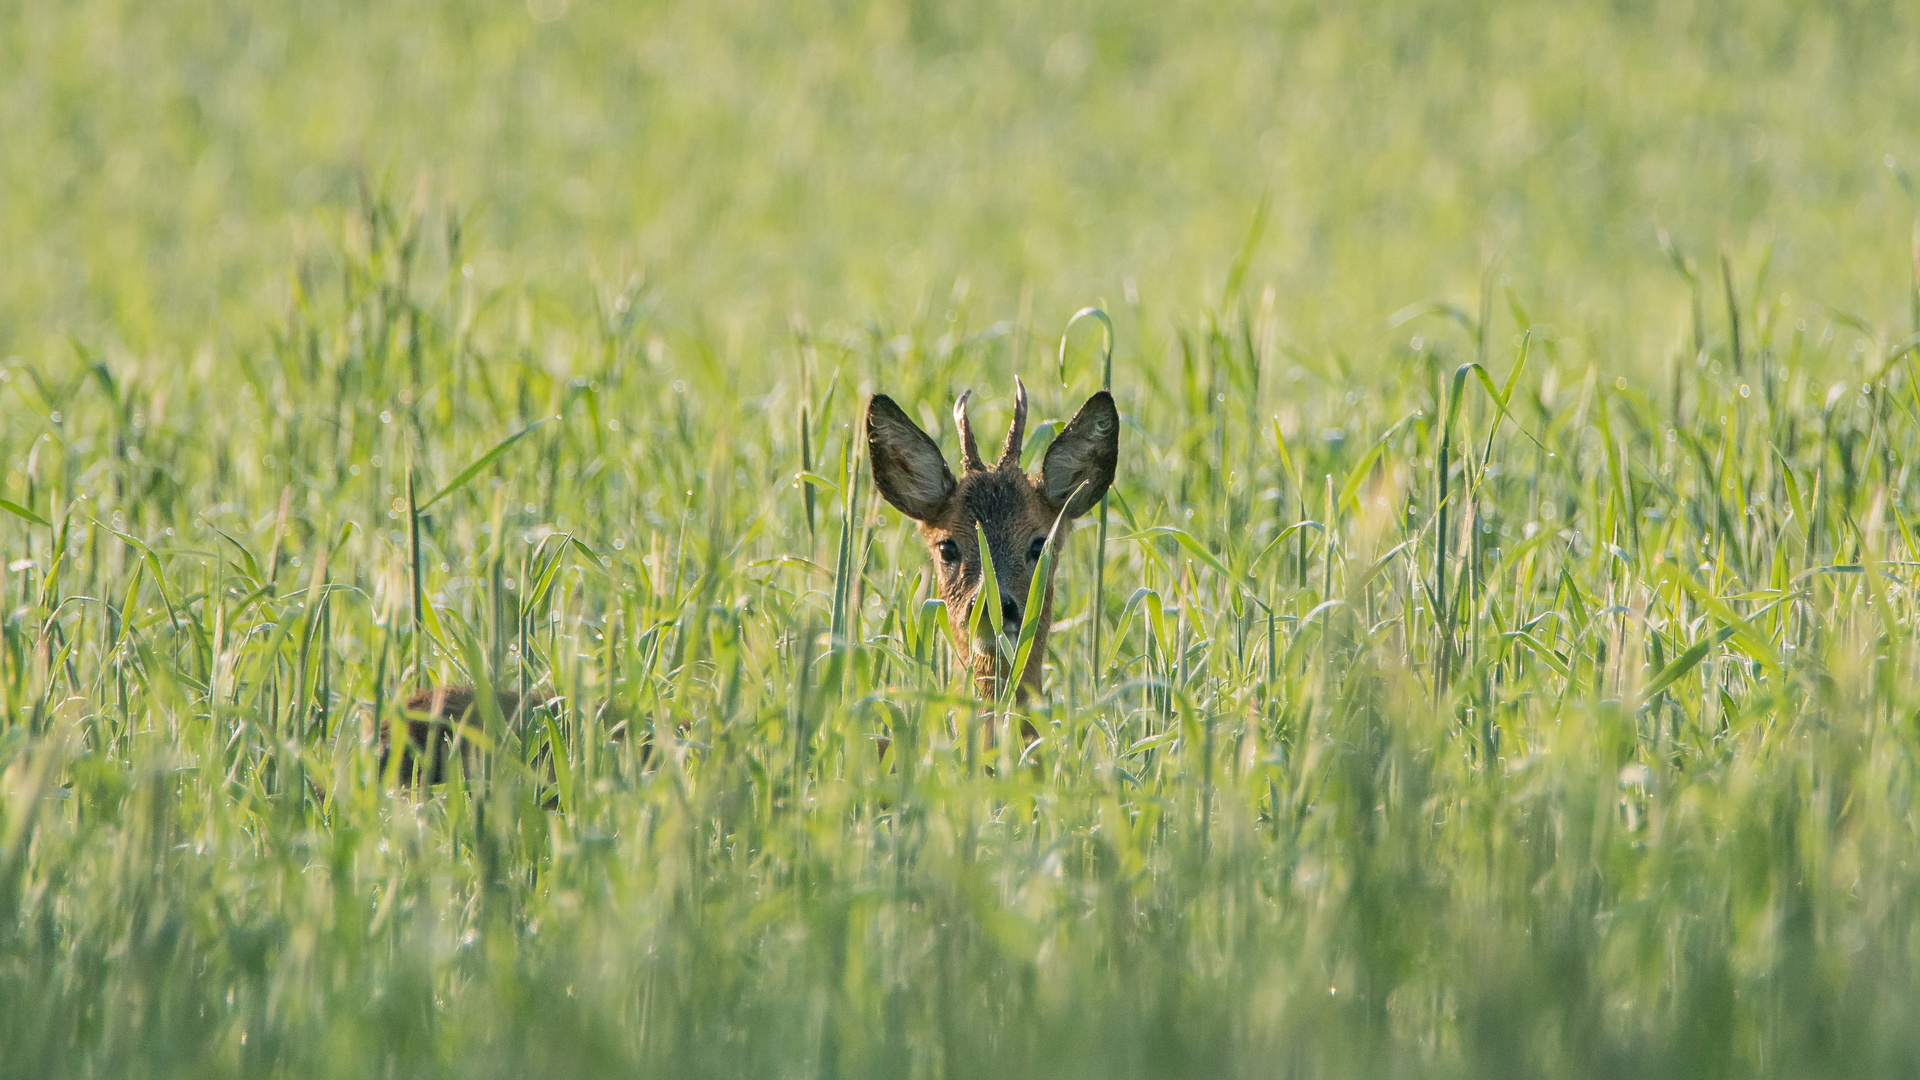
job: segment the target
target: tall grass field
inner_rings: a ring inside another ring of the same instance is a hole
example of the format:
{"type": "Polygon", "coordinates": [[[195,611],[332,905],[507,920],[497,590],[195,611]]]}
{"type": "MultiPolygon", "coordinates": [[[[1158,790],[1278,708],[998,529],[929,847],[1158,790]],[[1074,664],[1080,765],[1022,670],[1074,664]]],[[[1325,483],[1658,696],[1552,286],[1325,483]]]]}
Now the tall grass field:
{"type": "Polygon", "coordinates": [[[4,1077],[1906,1077],[1920,1068],[1920,354],[1920,9],[1897,3],[1463,2],[674,4],[80,0],[0,5],[0,1067],[4,1077]],[[958,460],[951,406],[968,389],[983,441],[1005,430],[1017,374],[1032,398],[1025,464],[1109,378],[1123,421],[1118,480],[1062,550],[1044,686],[1003,722],[975,697],[915,528],[876,495],[861,420],[869,394],[888,393],[958,460]],[[526,716],[488,715],[454,779],[409,789],[378,751],[414,691],[464,683],[548,700],[526,716]]]}

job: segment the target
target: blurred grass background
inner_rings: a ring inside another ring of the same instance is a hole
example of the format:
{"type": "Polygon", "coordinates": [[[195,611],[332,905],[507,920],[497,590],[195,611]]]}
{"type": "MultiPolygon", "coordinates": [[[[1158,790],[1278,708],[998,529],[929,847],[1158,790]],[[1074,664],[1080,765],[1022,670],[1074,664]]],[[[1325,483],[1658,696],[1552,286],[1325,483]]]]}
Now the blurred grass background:
{"type": "Polygon", "coordinates": [[[1359,348],[1387,314],[1416,299],[1468,297],[1495,256],[1530,307],[1591,340],[1617,366],[1675,334],[1674,284],[1654,236],[1663,227],[1698,258],[1723,246],[1750,268],[1769,244],[1780,289],[1878,321],[1904,312],[1912,209],[1882,161],[1920,159],[1905,89],[1920,81],[1920,38],[1912,5],[1889,2],[1719,4],[1645,0],[1559,4],[1198,4],[840,3],[836,5],[348,2],[277,4],[81,0],[0,10],[0,351],[23,353],[68,330],[144,350],[207,341],[281,300],[286,269],[318,220],[353,204],[358,169],[384,190],[425,193],[468,216],[483,283],[582,296],[588,283],[644,274],[675,324],[761,342],[784,334],[790,316],[899,324],[950,307],[957,285],[994,318],[1012,318],[1026,289],[1041,325],[1091,301],[1167,314],[1214,302],[1265,198],[1273,205],[1250,275],[1277,288],[1288,335],[1306,344],[1359,348]]]}

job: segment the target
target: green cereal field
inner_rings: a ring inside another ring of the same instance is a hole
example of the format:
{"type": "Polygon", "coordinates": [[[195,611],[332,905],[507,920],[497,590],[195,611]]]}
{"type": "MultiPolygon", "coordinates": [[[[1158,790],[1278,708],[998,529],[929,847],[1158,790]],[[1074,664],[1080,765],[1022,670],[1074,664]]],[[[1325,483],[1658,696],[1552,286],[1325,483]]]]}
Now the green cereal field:
{"type": "Polygon", "coordinates": [[[1276,1078],[1914,1077],[1920,1068],[1920,12],[1913,3],[1665,0],[1182,3],[989,0],[707,3],[16,0],[0,14],[0,1077],[1276,1078]],[[1002,551],[992,514],[924,544],[901,504],[963,470],[956,397],[992,460],[1013,417],[1018,376],[1029,416],[1006,460],[1087,504],[1085,427],[1064,424],[1109,382],[1119,421],[1113,481],[1069,535],[1002,551]],[[446,730],[417,692],[480,687],[440,759],[382,748],[446,730]]]}

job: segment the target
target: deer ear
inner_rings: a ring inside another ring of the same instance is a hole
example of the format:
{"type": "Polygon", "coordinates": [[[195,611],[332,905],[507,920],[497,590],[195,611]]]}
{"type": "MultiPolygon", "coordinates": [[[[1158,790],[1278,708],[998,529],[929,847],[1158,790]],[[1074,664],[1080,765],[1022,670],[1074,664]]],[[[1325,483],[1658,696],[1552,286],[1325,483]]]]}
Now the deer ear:
{"type": "Polygon", "coordinates": [[[1083,515],[1105,494],[1115,476],[1120,424],[1116,406],[1110,393],[1103,390],[1090,398],[1054,440],[1044,456],[1041,474],[1041,492],[1050,504],[1071,519],[1083,515]]]}
{"type": "Polygon", "coordinates": [[[875,485],[887,502],[911,518],[924,522],[938,518],[957,485],[937,444],[886,395],[876,395],[870,401],[865,422],[875,485]]]}

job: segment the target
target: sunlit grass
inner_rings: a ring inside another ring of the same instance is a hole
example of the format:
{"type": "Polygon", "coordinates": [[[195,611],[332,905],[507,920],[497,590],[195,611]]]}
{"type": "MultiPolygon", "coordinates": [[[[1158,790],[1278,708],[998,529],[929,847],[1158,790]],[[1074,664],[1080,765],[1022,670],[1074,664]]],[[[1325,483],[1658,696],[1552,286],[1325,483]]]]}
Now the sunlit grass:
{"type": "Polygon", "coordinates": [[[1911,206],[1881,165],[1888,154],[1912,167],[1920,149],[1901,88],[1920,78],[1920,32],[1911,3],[1865,0],[1811,8],[1789,0],[1727,5],[1678,0],[1528,4],[1208,5],[859,2],[828,10],[760,4],[628,6],[557,0],[241,3],[231,0],[80,0],[0,9],[0,341],[0,355],[33,355],[68,330],[126,341],[137,353],[244,343],[280,305],[284,267],[337,231],[326,219],[355,201],[359,174],[406,197],[420,185],[469,213],[477,284],[527,289],[535,304],[575,305],[596,283],[645,278],[660,317],[736,360],[784,346],[796,309],[823,329],[1002,319],[1044,338],[1090,302],[1156,339],[1216,306],[1263,200],[1271,209],[1245,281],[1277,289],[1277,342],[1323,355],[1375,348],[1382,315],[1425,296],[1468,297],[1494,254],[1519,300],[1608,367],[1653,372],[1685,306],[1653,241],[1663,227],[1708,264],[1723,245],[1749,276],[1772,245],[1770,289],[1882,322],[1904,317],[1911,206]]]}
{"type": "Polygon", "coordinates": [[[1914,685],[1906,456],[1916,436],[1910,340],[1892,348],[1841,325],[1802,331],[1742,310],[1701,330],[1706,346],[1651,391],[1568,362],[1536,328],[1421,315],[1363,384],[1283,361],[1238,305],[1171,340],[1165,362],[1121,345],[1113,381],[1128,423],[1101,603],[1092,604],[1093,530],[1069,547],[1031,770],[987,746],[927,597],[917,542],[873,497],[848,426],[873,381],[936,418],[955,388],[1017,363],[1033,377],[1035,424],[1060,417],[1097,376],[1095,355],[1058,387],[1046,346],[990,330],[943,351],[917,333],[842,342],[837,363],[742,404],[724,361],[660,338],[616,295],[567,356],[530,354],[464,290],[443,238],[376,202],[304,282],[272,339],[224,361],[225,381],[75,358],[6,370],[13,491],[6,589],[3,1041],[11,1071],[395,1073],[642,1069],[680,1075],[1144,1075],[1816,1072],[1844,1061],[1893,1072],[1911,1058],[1914,685]],[[503,730],[479,772],[418,803],[386,789],[370,742],[408,687],[474,678],[560,695],[558,717],[503,730]],[[423,609],[413,611],[407,480],[435,493],[515,432],[527,433],[419,514],[423,609]],[[814,528],[798,483],[802,400],[814,423],[814,528]]]}
{"type": "Polygon", "coordinates": [[[1916,66],[1905,9],[1810,15],[1760,4],[1727,19],[1682,5],[1424,20],[1390,9],[1321,16],[1003,15],[1004,42],[956,16],[868,8],[816,26],[683,9],[631,18],[578,3],[292,15],[214,7],[172,20],[102,2],[0,15],[0,126],[38,141],[1,157],[0,369],[0,1068],[20,1076],[1861,1076],[1915,1072],[1920,859],[1913,454],[1920,446],[1920,313],[1894,83],[1916,66]],[[1063,546],[1044,692],[1021,706],[1041,739],[994,742],[948,645],[913,528],[875,497],[857,422],[870,392],[886,392],[953,452],[952,400],[968,388],[982,430],[1004,423],[1017,373],[1032,395],[1027,461],[1105,377],[1106,332],[1124,434],[1111,503],[1063,546]],[[463,778],[416,799],[380,773],[376,735],[415,688],[458,681],[555,699],[521,723],[482,716],[486,749],[463,778]],[[151,72],[154,104],[58,65],[77,54],[151,72]],[[641,71],[655,112],[572,117],[641,71]],[[1283,142],[1226,138],[1273,102],[1283,142]],[[374,166],[356,183],[351,131],[374,166]]]}

